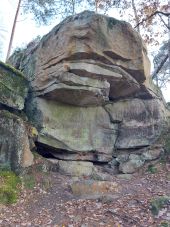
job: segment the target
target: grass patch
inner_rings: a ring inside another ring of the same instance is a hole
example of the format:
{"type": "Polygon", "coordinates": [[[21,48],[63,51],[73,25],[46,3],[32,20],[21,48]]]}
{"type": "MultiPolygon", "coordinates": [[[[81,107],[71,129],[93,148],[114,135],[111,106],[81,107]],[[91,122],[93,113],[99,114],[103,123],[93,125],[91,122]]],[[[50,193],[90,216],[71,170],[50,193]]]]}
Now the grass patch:
{"type": "Polygon", "coordinates": [[[15,175],[16,174],[11,171],[0,171],[0,204],[11,204],[16,202],[18,197],[19,187],[19,186],[21,182],[19,177],[15,175]]]}
{"type": "Polygon", "coordinates": [[[36,185],[36,180],[34,176],[34,175],[25,174],[22,178],[22,181],[24,188],[29,189],[34,189],[34,188],[36,185]]]}
{"type": "Polygon", "coordinates": [[[158,172],[157,168],[153,165],[149,165],[147,171],[152,174],[154,174],[158,172]]]}
{"type": "Polygon", "coordinates": [[[164,221],[160,223],[162,224],[158,225],[161,227],[170,227],[170,224],[167,222],[164,221]]]}
{"type": "Polygon", "coordinates": [[[165,196],[161,196],[161,197],[155,199],[151,201],[151,211],[153,215],[158,215],[160,210],[166,205],[170,202],[170,197],[165,196]]]}

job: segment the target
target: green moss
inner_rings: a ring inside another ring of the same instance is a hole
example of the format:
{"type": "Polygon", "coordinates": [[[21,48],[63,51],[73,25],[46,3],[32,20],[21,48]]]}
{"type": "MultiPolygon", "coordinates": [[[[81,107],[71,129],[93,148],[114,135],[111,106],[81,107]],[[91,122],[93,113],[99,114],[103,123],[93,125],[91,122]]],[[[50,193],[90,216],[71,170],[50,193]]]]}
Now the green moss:
{"type": "Polygon", "coordinates": [[[8,162],[4,163],[1,163],[0,166],[0,172],[3,171],[11,171],[10,163],[8,162]]]}
{"type": "Polygon", "coordinates": [[[16,202],[17,200],[19,189],[18,191],[18,186],[21,182],[19,177],[14,174],[13,172],[9,171],[0,171],[0,204],[11,204],[16,202]]]}
{"type": "Polygon", "coordinates": [[[15,94],[17,94],[23,97],[25,97],[27,93],[28,81],[23,77],[18,77],[16,73],[15,76],[13,73],[0,67],[0,83],[7,87],[12,92],[15,94]]]}
{"type": "Polygon", "coordinates": [[[0,113],[0,117],[3,118],[3,117],[12,119],[16,120],[20,119],[18,116],[6,110],[1,110],[0,113]]]}
{"type": "Polygon", "coordinates": [[[160,223],[162,224],[158,225],[161,227],[170,227],[170,223],[164,221],[160,223]]]}
{"type": "Polygon", "coordinates": [[[5,66],[0,62],[0,102],[16,109],[20,109],[20,110],[24,108],[24,99],[26,98],[28,91],[28,82],[24,77],[12,70],[5,66]]]}
{"type": "Polygon", "coordinates": [[[0,101],[1,103],[9,106],[10,107],[16,108],[20,110],[23,109],[24,105],[24,98],[23,98],[14,92],[12,92],[9,88],[4,85],[0,83],[0,101]]]}
{"type": "Polygon", "coordinates": [[[158,173],[156,172],[158,171],[157,168],[153,165],[149,165],[147,171],[152,174],[158,173]]]}
{"type": "Polygon", "coordinates": [[[9,204],[16,203],[17,199],[17,196],[16,191],[9,187],[10,188],[0,188],[0,203],[3,204],[9,204]]]}
{"type": "Polygon", "coordinates": [[[161,196],[161,197],[155,199],[151,201],[151,210],[153,215],[158,215],[160,210],[164,207],[164,205],[168,204],[170,200],[170,197],[165,196],[161,196]]]}
{"type": "Polygon", "coordinates": [[[12,66],[8,64],[6,64],[1,61],[0,62],[0,68],[3,68],[8,71],[13,73],[14,74],[15,74],[21,77],[22,78],[26,79],[26,78],[22,72],[16,69],[12,66]]]}

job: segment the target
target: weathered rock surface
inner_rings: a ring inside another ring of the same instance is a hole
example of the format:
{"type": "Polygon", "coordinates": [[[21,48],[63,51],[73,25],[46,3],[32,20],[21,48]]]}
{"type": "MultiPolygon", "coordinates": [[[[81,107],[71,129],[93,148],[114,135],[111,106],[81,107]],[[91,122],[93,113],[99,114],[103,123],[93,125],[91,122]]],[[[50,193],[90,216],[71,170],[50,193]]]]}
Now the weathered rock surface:
{"type": "Polygon", "coordinates": [[[147,54],[146,48],[139,34],[132,29],[131,25],[123,21],[119,21],[113,18],[86,11],[74,16],[67,18],[53,29],[50,33],[43,37],[38,44],[29,44],[28,48],[22,52],[21,57],[13,56],[11,60],[26,76],[31,83],[30,95],[25,106],[26,113],[30,121],[37,127],[39,134],[37,141],[38,150],[43,150],[59,160],[72,161],[87,161],[109,163],[108,167],[110,171],[114,172],[118,169],[124,173],[132,173],[142,166],[147,161],[159,156],[158,150],[152,151],[132,152],[136,150],[151,146],[158,139],[164,124],[167,113],[160,93],[152,84],[150,74],[150,64],[147,54]],[[125,153],[121,156],[122,149],[125,153]],[[116,162],[111,164],[111,160],[116,162]]]}
{"type": "Polygon", "coordinates": [[[132,150],[121,150],[118,152],[116,160],[119,164],[119,170],[124,173],[133,173],[137,171],[138,169],[144,165],[146,161],[152,161],[157,159],[161,157],[161,156],[164,152],[163,146],[156,144],[154,144],[154,145],[140,149],[136,149],[136,153],[134,149],[132,150]],[[119,153],[120,151],[120,155],[119,153]]]}
{"type": "Polygon", "coordinates": [[[130,154],[127,161],[125,162],[121,162],[119,166],[119,170],[124,173],[133,173],[137,170],[144,165],[145,160],[142,159],[140,155],[134,154],[130,154]]]}
{"type": "Polygon", "coordinates": [[[143,160],[148,161],[157,159],[164,153],[164,149],[163,146],[157,145],[153,146],[152,146],[148,149],[146,151],[142,152],[141,156],[143,160]]]}
{"type": "Polygon", "coordinates": [[[102,196],[109,195],[113,195],[114,193],[119,191],[119,186],[114,182],[105,181],[101,181],[85,180],[87,181],[79,182],[73,182],[71,185],[71,189],[74,195],[84,198],[88,198],[89,199],[91,198],[96,199],[101,197],[102,196]]]}
{"type": "Polygon", "coordinates": [[[88,176],[92,175],[93,171],[94,171],[94,167],[92,162],[75,161],[65,161],[59,160],[58,165],[59,167],[59,171],[65,174],[72,176],[88,176]]]}
{"type": "Polygon", "coordinates": [[[22,73],[1,62],[0,63],[0,103],[18,110],[22,110],[24,107],[25,98],[27,97],[28,89],[28,82],[22,73]]]}
{"type": "Polygon", "coordinates": [[[109,113],[111,117],[112,122],[120,122],[118,135],[115,146],[118,149],[136,148],[137,147],[148,146],[154,142],[159,136],[164,125],[165,119],[165,109],[164,104],[159,100],[157,99],[145,100],[133,98],[135,99],[131,99],[123,100],[106,105],[105,108],[109,113]]]}
{"type": "Polygon", "coordinates": [[[111,160],[117,133],[117,124],[111,123],[108,113],[101,107],[88,107],[86,108],[71,106],[40,98],[36,98],[32,104],[30,101],[28,108],[30,112],[29,115],[33,121],[37,123],[37,128],[39,128],[39,133],[38,142],[42,144],[47,145],[52,148],[50,152],[56,157],[61,158],[62,156],[62,150],[66,151],[62,158],[65,159],[75,160],[75,156],[77,160],[107,161],[111,160]],[[68,154],[68,158],[63,157],[68,154]],[[33,114],[37,111],[37,115],[33,114]]]}
{"type": "Polygon", "coordinates": [[[26,127],[26,126],[21,118],[7,111],[1,109],[0,114],[0,166],[6,168],[10,168],[16,172],[20,171],[23,167],[27,167],[31,165],[33,162],[33,156],[30,150],[30,146],[28,137],[29,135],[28,131],[26,127]]]}
{"type": "Polygon", "coordinates": [[[21,111],[24,107],[25,102],[28,92],[28,82],[22,73],[5,64],[0,61],[0,168],[8,168],[18,173],[24,168],[30,166],[33,162],[33,156],[30,149],[33,148],[34,144],[33,140],[32,140],[35,129],[30,126],[29,123],[23,122],[25,121],[21,118],[25,115],[21,111]]]}
{"type": "Polygon", "coordinates": [[[85,106],[100,105],[104,103],[110,99],[108,97],[110,88],[110,84],[106,81],[95,80],[90,78],[84,77],[80,77],[72,73],[69,74],[65,72],[61,79],[61,83],[53,84],[49,87],[48,87],[41,91],[36,92],[34,96],[43,96],[48,99],[59,101],[65,103],[72,104],[78,106],[85,106]]]}
{"type": "Polygon", "coordinates": [[[148,58],[146,49],[140,36],[132,29],[131,25],[123,21],[120,21],[113,18],[93,13],[94,12],[86,11],[75,16],[69,17],[53,29],[50,33],[43,37],[39,44],[35,48],[29,47],[25,52],[25,58],[22,54],[22,61],[19,63],[13,59],[13,63],[23,71],[29,80],[33,81],[32,86],[37,96],[44,95],[59,101],[75,105],[100,105],[110,97],[110,99],[118,99],[116,98],[131,96],[138,92],[150,96],[150,91],[141,87],[150,75],[150,63],[148,58]]]}

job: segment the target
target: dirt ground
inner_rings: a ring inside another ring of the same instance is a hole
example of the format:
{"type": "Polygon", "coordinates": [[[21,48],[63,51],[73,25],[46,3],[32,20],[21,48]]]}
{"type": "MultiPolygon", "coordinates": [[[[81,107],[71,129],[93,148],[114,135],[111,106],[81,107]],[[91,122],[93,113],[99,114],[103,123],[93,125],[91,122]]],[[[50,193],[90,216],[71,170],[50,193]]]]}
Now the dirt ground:
{"type": "Polygon", "coordinates": [[[164,164],[158,164],[156,173],[151,173],[146,170],[132,175],[131,179],[121,179],[116,176],[112,176],[112,181],[117,183],[120,187],[119,191],[115,193],[111,200],[101,198],[95,199],[79,198],[74,196],[71,191],[70,186],[74,179],[68,176],[61,175],[60,173],[52,172],[48,173],[47,178],[49,178],[51,183],[47,187],[43,187],[40,183],[33,187],[33,189],[22,189],[17,204],[5,206],[0,206],[0,225],[5,227],[10,226],[29,226],[68,227],[110,227],[145,227],[170,226],[170,204],[168,203],[161,208],[158,215],[153,215],[150,209],[151,207],[151,201],[162,196],[170,196],[170,173],[164,164]]]}

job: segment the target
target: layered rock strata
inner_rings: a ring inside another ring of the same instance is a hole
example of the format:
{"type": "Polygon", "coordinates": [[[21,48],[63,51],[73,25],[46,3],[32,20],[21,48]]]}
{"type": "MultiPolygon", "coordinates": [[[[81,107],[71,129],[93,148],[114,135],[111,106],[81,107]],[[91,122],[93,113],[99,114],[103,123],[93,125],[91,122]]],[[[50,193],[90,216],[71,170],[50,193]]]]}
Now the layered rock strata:
{"type": "Polygon", "coordinates": [[[31,132],[32,129],[30,125],[23,120],[22,115],[22,111],[24,107],[25,100],[27,96],[28,92],[28,82],[22,73],[1,62],[0,63],[0,169],[11,169],[18,173],[21,169],[30,166],[33,162],[33,156],[31,152],[31,144],[33,144],[31,132]]]}
{"type": "MultiPolygon", "coordinates": [[[[31,83],[30,96],[26,104],[26,112],[29,119],[37,127],[39,134],[37,145],[59,159],[76,161],[110,162],[115,155],[123,150],[129,151],[149,146],[154,143],[159,136],[165,121],[165,107],[160,95],[159,96],[151,81],[150,74],[150,62],[147,55],[147,50],[139,34],[133,30],[130,24],[113,18],[86,11],[77,15],[68,17],[45,36],[41,40],[37,45],[29,44],[28,48],[22,53],[22,58],[18,58],[16,55],[12,55],[11,62],[23,72],[31,83]]],[[[121,171],[126,172],[122,167],[121,171]]]]}

